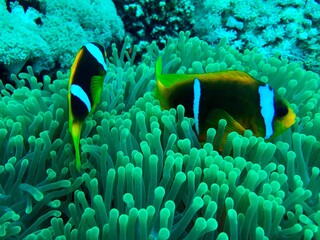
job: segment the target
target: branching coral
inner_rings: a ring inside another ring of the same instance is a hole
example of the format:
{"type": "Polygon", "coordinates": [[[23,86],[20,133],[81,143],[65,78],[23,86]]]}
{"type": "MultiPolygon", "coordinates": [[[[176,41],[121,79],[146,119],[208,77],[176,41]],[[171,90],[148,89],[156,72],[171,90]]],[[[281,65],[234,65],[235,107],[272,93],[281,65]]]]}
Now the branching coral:
{"type": "Polygon", "coordinates": [[[272,142],[267,143],[261,138],[254,137],[249,129],[242,137],[236,133],[229,134],[223,153],[217,152],[227,122],[221,119],[218,129],[208,129],[206,144],[201,145],[192,129],[194,120],[184,117],[184,107],[162,111],[152,92],[155,85],[154,76],[154,64],[161,51],[156,44],[149,45],[140,66],[133,65],[135,52],[130,56],[123,47],[119,54],[114,45],[102,96],[102,102],[95,113],[85,122],[80,143],[81,149],[82,168],[79,174],[75,172],[71,139],[67,131],[66,100],[67,76],[59,72],[53,82],[47,75],[41,84],[33,75],[31,67],[27,73],[12,76],[12,84],[1,85],[0,120],[0,194],[2,205],[0,219],[0,238],[56,239],[109,239],[173,239],[311,239],[320,237],[319,225],[320,219],[319,193],[320,179],[319,160],[320,146],[319,123],[319,75],[303,70],[296,64],[281,61],[276,57],[265,60],[254,51],[246,51],[242,54],[221,42],[213,48],[197,38],[190,38],[190,33],[181,32],[178,39],[170,39],[162,53],[165,72],[207,72],[234,69],[245,71],[273,86],[294,105],[298,118],[294,127],[272,142]]]}

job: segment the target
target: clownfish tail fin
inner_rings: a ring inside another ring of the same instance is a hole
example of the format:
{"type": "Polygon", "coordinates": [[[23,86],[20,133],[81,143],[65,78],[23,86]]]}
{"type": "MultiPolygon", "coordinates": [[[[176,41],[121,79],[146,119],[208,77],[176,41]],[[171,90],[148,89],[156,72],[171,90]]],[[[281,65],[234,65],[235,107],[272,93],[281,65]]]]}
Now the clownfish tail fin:
{"type": "Polygon", "coordinates": [[[76,160],[75,162],[76,170],[79,171],[81,166],[80,151],[80,145],[79,147],[80,142],[80,138],[82,126],[82,123],[77,121],[73,123],[71,133],[73,139],[75,151],[75,156],[76,160]]]}

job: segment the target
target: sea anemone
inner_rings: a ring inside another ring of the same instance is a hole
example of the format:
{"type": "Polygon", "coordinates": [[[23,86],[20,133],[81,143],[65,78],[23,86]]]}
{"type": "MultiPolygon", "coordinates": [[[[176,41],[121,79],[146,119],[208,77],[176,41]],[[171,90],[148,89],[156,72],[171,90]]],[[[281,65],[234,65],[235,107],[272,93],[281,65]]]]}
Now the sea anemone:
{"type": "Polygon", "coordinates": [[[297,64],[279,60],[276,56],[266,60],[254,51],[245,50],[243,54],[230,47],[223,41],[213,47],[197,38],[190,38],[190,32],[180,32],[178,39],[169,39],[162,52],[155,43],[150,44],[139,65],[135,65],[135,47],[131,56],[124,48],[119,53],[114,45],[100,104],[94,114],[85,121],[80,142],[82,167],[79,173],[75,171],[73,145],[68,129],[67,106],[67,89],[68,75],[58,72],[53,81],[48,75],[41,81],[35,78],[31,67],[26,73],[11,76],[12,82],[5,85],[0,81],[0,200],[0,239],[15,238],[38,239],[99,239],[203,239],[305,239],[320,238],[319,225],[320,221],[319,200],[320,181],[319,158],[320,150],[319,75],[304,70],[297,64]],[[162,111],[152,91],[155,85],[154,64],[160,53],[163,57],[163,71],[168,73],[187,72],[201,73],[232,69],[246,71],[256,78],[269,83],[291,103],[298,117],[295,126],[271,142],[266,143],[264,139],[255,137],[249,129],[242,136],[234,132],[229,135],[223,152],[216,151],[226,127],[226,120],[220,120],[218,129],[209,128],[206,143],[200,144],[193,129],[194,119],[185,117],[184,106],[162,111]]]}

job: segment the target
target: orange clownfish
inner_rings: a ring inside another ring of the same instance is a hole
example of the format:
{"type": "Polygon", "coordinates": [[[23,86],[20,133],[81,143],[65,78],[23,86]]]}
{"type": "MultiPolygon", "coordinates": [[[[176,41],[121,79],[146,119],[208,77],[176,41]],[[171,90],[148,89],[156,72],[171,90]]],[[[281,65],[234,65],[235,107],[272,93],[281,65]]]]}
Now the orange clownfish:
{"type": "Polygon", "coordinates": [[[68,85],[68,97],[69,119],[69,130],[73,140],[75,151],[75,165],[77,170],[79,171],[81,166],[80,152],[79,145],[82,125],[87,116],[94,112],[99,102],[103,84],[107,69],[105,49],[100,44],[94,43],[87,43],[81,48],[77,54],[71,69],[71,73],[68,85]]]}
{"type": "Polygon", "coordinates": [[[233,131],[243,134],[246,129],[250,129],[255,136],[259,136],[269,140],[277,136],[294,124],[296,116],[289,103],[267,84],[255,79],[245,72],[234,70],[229,70],[218,72],[199,74],[162,74],[162,61],[160,56],[156,63],[156,74],[157,84],[154,92],[156,97],[160,102],[162,109],[176,108],[179,104],[184,106],[186,116],[194,118],[195,124],[194,128],[198,136],[199,141],[205,142],[207,129],[212,127],[217,129],[219,120],[224,118],[227,122],[227,126],[222,144],[226,141],[227,134],[233,131]]]}

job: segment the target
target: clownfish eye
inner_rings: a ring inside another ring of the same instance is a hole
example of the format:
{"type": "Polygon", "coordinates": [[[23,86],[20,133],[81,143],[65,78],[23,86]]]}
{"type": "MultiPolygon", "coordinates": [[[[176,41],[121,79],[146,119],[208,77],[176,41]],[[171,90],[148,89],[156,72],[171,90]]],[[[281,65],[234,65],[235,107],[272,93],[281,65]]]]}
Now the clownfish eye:
{"type": "Polygon", "coordinates": [[[275,110],[275,115],[278,117],[283,117],[287,115],[288,113],[288,107],[284,105],[280,106],[277,106],[275,110]]]}

